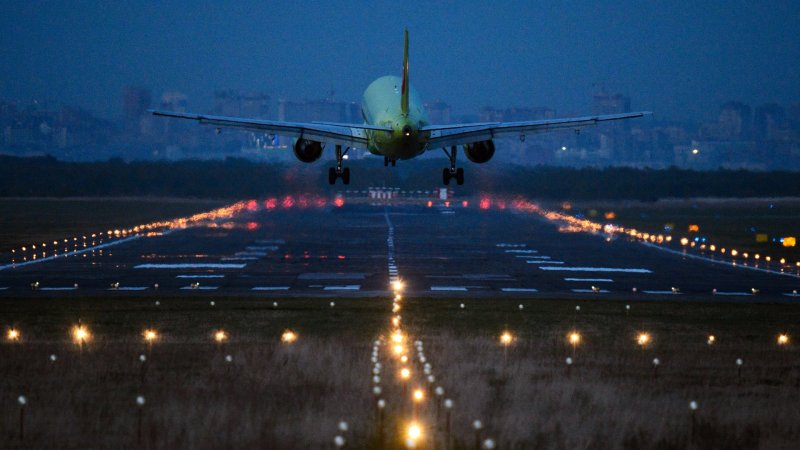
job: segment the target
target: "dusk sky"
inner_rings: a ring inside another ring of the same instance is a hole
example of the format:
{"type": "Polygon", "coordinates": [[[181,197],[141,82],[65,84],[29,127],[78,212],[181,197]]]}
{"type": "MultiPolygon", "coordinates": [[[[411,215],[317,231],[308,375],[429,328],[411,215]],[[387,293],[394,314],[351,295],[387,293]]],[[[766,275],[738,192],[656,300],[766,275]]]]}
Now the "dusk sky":
{"type": "Polygon", "coordinates": [[[401,74],[403,28],[409,28],[411,81],[425,100],[441,99],[452,105],[454,117],[477,112],[479,106],[549,106],[561,116],[591,113],[591,95],[598,83],[631,96],[633,109],[654,110],[656,119],[703,120],[716,118],[720,102],[737,99],[753,106],[773,101],[786,106],[800,101],[800,1],[640,2],[399,2],[208,2],[195,0],[163,2],[54,1],[46,2],[4,1],[0,27],[2,38],[0,99],[20,101],[47,100],[80,106],[109,119],[121,115],[121,93],[125,85],[150,87],[156,100],[163,91],[182,91],[189,96],[189,109],[204,113],[212,103],[213,90],[229,88],[269,93],[275,99],[323,98],[334,88],[337,100],[358,101],[365,87],[374,79],[384,74],[401,74]]]}

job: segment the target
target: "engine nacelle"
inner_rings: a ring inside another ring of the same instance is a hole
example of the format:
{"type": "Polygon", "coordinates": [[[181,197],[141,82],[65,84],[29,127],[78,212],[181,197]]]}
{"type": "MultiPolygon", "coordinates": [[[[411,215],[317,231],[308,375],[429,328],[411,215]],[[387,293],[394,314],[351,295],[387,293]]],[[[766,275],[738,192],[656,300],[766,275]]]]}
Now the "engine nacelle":
{"type": "Polygon", "coordinates": [[[311,163],[317,160],[321,157],[324,146],[321,142],[303,139],[297,139],[293,146],[294,153],[298,160],[305,163],[311,163]]]}
{"type": "Polygon", "coordinates": [[[492,158],[495,152],[495,146],[492,140],[487,140],[485,141],[481,141],[470,144],[464,145],[464,151],[467,158],[474,163],[486,163],[492,158]]]}

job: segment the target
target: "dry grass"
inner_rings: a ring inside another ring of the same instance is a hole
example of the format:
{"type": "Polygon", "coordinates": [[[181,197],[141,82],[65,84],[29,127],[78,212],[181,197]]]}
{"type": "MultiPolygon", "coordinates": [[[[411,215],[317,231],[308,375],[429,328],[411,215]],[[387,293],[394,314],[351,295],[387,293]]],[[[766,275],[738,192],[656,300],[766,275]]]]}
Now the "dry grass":
{"type": "MultiPolygon", "coordinates": [[[[369,359],[372,340],[387,331],[389,302],[381,299],[339,299],[333,310],[326,300],[280,300],[279,309],[272,309],[271,300],[218,298],[213,309],[207,299],[162,298],[157,308],[149,298],[123,299],[4,299],[2,314],[4,324],[15,325],[23,332],[24,343],[0,345],[0,446],[34,448],[332,448],[338,420],[349,421],[348,448],[400,448],[400,434],[411,415],[407,397],[393,376],[399,365],[381,353],[383,398],[387,400],[383,445],[379,442],[369,359]],[[67,338],[66,331],[79,317],[92,328],[96,339],[81,352],[67,338]],[[149,352],[138,335],[145,326],[157,327],[164,336],[149,352]],[[27,394],[25,441],[18,438],[19,412],[15,398],[27,394]],[[145,395],[142,442],[137,444],[137,411],[135,397],[145,395]],[[231,341],[220,346],[211,341],[211,331],[222,325],[230,332],[231,341]],[[289,346],[279,343],[280,332],[288,326],[299,332],[300,340],[289,346]],[[144,377],[138,355],[149,354],[144,377]],[[48,357],[52,352],[60,356],[54,364],[48,357]]],[[[481,437],[493,437],[501,448],[793,448],[800,438],[800,359],[795,347],[779,348],[773,339],[779,330],[797,336],[800,314],[793,305],[634,303],[628,316],[619,302],[471,300],[463,311],[456,306],[462,300],[406,299],[402,314],[413,339],[421,338],[438,383],[456,403],[451,416],[455,448],[474,448],[473,419],[481,419],[486,424],[481,437]],[[573,353],[564,336],[571,328],[580,330],[585,341],[574,352],[575,363],[568,376],[564,359],[573,353]],[[653,344],[643,352],[633,341],[637,329],[652,332],[653,344]],[[505,355],[496,338],[505,327],[517,336],[505,355]],[[688,406],[690,399],[700,403],[693,425],[688,406]],[[734,360],[739,357],[746,361],[739,381],[734,360]],[[704,340],[710,331],[718,337],[718,344],[709,347],[704,340]],[[656,379],[650,362],[655,356],[662,360],[656,379]]],[[[427,428],[429,448],[443,448],[443,416],[429,400],[419,413],[427,428]]]]}

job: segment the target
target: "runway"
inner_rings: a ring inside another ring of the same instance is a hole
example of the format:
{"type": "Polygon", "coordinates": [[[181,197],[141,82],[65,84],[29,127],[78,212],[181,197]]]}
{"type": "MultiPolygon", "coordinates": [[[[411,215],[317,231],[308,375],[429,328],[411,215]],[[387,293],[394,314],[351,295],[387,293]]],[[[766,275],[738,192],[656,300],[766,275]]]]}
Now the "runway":
{"type": "Polygon", "coordinates": [[[65,255],[32,261],[4,261],[0,266],[0,296],[173,296],[190,295],[280,297],[362,297],[387,295],[390,282],[397,276],[406,284],[405,294],[420,297],[506,297],[628,299],[771,302],[800,302],[800,278],[795,270],[781,274],[778,267],[747,269],[685,253],[679,246],[660,247],[594,233],[559,231],[559,224],[530,211],[456,206],[391,206],[346,204],[342,207],[267,209],[245,211],[222,224],[173,230],[156,236],[131,236],[98,244],[65,255]]]}

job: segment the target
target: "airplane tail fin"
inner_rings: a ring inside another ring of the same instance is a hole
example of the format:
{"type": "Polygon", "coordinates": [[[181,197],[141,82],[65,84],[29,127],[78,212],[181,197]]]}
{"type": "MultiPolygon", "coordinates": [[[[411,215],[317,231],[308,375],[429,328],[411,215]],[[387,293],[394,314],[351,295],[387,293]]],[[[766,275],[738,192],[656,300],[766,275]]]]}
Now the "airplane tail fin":
{"type": "Polygon", "coordinates": [[[401,93],[401,112],[403,115],[407,115],[409,111],[409,73],[408,50],[409,42],[408,31],[406,28],[405,32],[404,55],[402,84],[401,93]]]}

